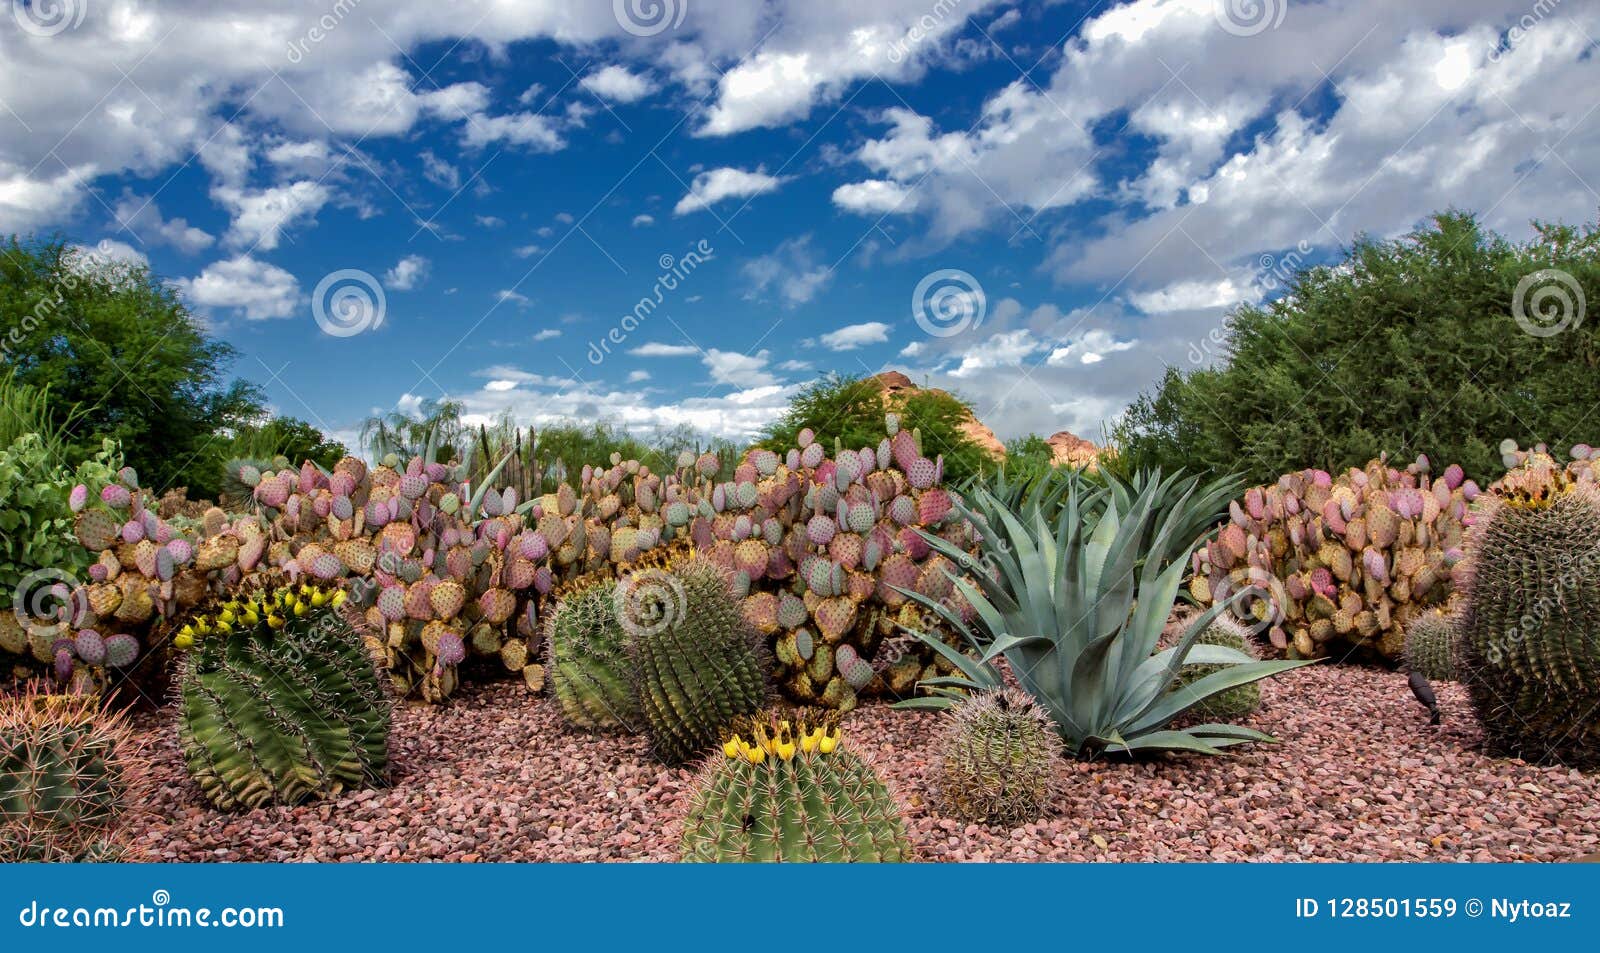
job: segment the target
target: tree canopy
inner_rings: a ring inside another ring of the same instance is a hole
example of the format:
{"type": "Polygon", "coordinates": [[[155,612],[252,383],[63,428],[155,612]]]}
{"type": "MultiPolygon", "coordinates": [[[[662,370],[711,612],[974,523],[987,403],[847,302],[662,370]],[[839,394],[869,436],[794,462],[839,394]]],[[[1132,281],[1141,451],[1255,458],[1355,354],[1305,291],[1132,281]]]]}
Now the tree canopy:
{"type": "Polygon", "coordinates": [[[1534,222],[1535,238],[1519,245],[1486,229],[1469,213],[1438,214],[1428,226],[1396,240],[1359,239],[1341,263],[1302,270],[1292,279],[1284,296],[1262,307],[1244,306],[1227,317],[1224,357],[1214,366],[1186,372],[1170,367],[1155,389],[1138,399],[1115,428],[1114,439],[1129,467],[1200,468],[1214,474],[1242,472],[1253,482],[1268,482],[1287,472],[1313,466],[1330,470],[1359,465],[1383,451],[1402,459],[1425,453],[1439,466],[1455,462],[1480,481],[1499,475],[1499,441],[1545,442],[1558,451],[1600,437],[1600,413],[1590,416],[1600,395],[1600,321],[1583,310],[1600,307],[1600,231],[1534,222]]]}

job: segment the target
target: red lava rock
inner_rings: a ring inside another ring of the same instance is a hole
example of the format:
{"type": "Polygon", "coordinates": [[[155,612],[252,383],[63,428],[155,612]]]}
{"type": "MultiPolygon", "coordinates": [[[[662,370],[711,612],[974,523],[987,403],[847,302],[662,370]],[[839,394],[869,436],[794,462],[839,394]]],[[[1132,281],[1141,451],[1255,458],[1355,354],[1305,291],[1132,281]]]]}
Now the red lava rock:
{"type": "MultiPolygon", "coordinates": [[[[1571,860],[1600,851],[1600,775],[1488,757],[1478,750],[1479,734],[1462,688],[1436,684],[1446,723],[1431,729],[1400,674],[1373,669],[1318,665],[1263,683],[1264,708],[1246,723],[1281,739],[1215,758],[1176,755],[1139,762],[1060,763],[1060,794],[1045,819],[1007,830],[941,817],[931,761],[939,715],[869,706],[846,716],[847,735],[871,757],[906,806],[906,822],[921,859],[932,861],[1478,861],[1571,860]]],[[[132,821],[134,841],[151,861],[674,861],[677,836],[695,773],[654,763],[642,738],[586,735],[566,727],[553,700],[527,695],[518,683],[468,687],[449,707],[399,706],[391,739],[392,787],[347,793],[318,804],[226,815],[203,807],[184,770],[169,713],[139,716],[135,725],[153,760],[149,801],[132,821]]]]}

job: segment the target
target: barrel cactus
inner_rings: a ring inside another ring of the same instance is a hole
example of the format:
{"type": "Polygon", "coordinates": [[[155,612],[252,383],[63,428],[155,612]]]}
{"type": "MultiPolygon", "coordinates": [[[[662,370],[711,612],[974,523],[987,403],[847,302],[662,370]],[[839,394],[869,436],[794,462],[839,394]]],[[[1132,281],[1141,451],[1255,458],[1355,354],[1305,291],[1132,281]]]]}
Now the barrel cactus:
{"type": "Polygon", "coordinates": [[[631,681],[655,755],[667,764],[683,763],[699,755],[719,741],[737,718],[757,712],[766,699],[766,663],[759,638],[729,590],[728,578],[715,566],[702,560],[689,560],[674,564],[670,570],[651,569],[633,573],[617,584],[613,602],[620,624],[629,637],[631,681]]]}
{"type": "Polygon", "coordinates": [[[181,671],[179,692],[180,744],[189,771],[208,801],[223,810],[255,808],[267,804],[295,804],[382,782],[386,773],[391,700],[362,641],[337,611],[344,592],[299,584],[224,602],[215,613],[190,620],[175,636],[174,646],[187,652],[181,671]]]}
{"type": "MultiPolygon", "coordinates": [[[[1224,690],[1209,696],[1190,709],[1191,716],[1206,722],[1232,722],[1250,715],[1260,708],[1261,700],[1260,685],[1256,681],[1224,690]]],[[[1250,655],[1254,654],[1247,631],[1226,614],[1216,617],[1195,640],[1196,645],[1217,645],[1250,655]]],[[[1222,664],[1195,663],[1182,666],[1174,683],[1173,691],[1177,691],[1190,684],[1227,667],[1222,664]]]]}
{"type": "Polygon", "coordinates": [[[1469,598],[1460,623],[1457,668],[1481,723],[1486,746],[1491,752],[1537,761],[1591,766],[1600,762],[1600,572],[1600,496],[1593,487],[1575,483],[1559,470],[1510,474],[1474,534],[1469,598]]]}
{"type": "Polygon", "coordinates": [[[1010,687],[975,693],[952,710],[938,748],[939,789],[945,810],[958,818],[1010,827],[1041,817],[1052,795],[1055,766],[1063,748],[1048,713],[1027,693],[1010,687]]]}
{"type": "Polygon", "coordinates": [[[912,851],[896,801],[868,762],[841,744],[841,733],[834,718],[788,720],[788,715],[770,714],[742,720],[707,766],[697,785],[682,835],[681,856],[686,862],[895,862],[912,860],[912,851]]]}
{"type": "Polygon", "coordinates": [[[1454,681],[1458,679],[1454,646],[1458,621],[1452,616],[1440,611],[1432,611],[1415,618],[1407,628],[1405,649],[1407,663],[1411,671],[1418,672],[1431,681],[1454,681]]]}
{"type": "Polygon", "coordinates": [[[643,717],[629,681],[628,639],[614,608],[617,586],[615,580],[603,580],[563,596],[548,623],[551,687],[567,721],[577,727],[592,730],[638,730],[643,717]]]}
{"type": "Polygon", "coordinates": [[[123,716],[104,712],[90,696],[43,695],[29,692],[0,699],[0,863],[35,861],[117,860],[124,854],[116,829],[126,810],[137,767],[123,716]]]}

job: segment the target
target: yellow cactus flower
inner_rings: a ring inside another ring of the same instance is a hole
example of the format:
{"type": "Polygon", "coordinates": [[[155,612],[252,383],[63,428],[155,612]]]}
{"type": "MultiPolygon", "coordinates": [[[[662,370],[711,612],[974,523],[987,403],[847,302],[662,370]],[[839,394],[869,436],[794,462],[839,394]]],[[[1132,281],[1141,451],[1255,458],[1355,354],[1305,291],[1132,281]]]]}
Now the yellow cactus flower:
{"type": "Polygon", "coordinates": [[[296,601],[293,606],[293,614],[297,617],[303,617],[309,611],[310,607],[305,603],[300,601],[296,601]]]}
{"type": "Polygon", "coordinates": [[[218,619],[220,623],[232,623],[237,617],[233,611],[225,606],[223,610],[218,615],[218,619]]]}
{"type": "Polygon", "coordinates": [[[759,765],[766,759],[766,752],[764,748],[760,746],[746,748],[745,756],[752,765],[759,765]]]}
{"type": "Polygon", "coordinates": [[[796,750],[796,744],[791,740],[776,743],[776,749],[774,753],[782,760],[787,761],[792,759],[796,750]]]}
{"type": "Polygon", "coordinates": [[[818,749],[823,733],[823,729],[818,728],[813,731],[802,736],[801,741],[801,750],[808,754],[814,752],[818,749]]]}
{"type": "Polygon", "coordinates": [[[267,615],[267,622],[270,628],[275,629],[281,629],[285,624],[286,620],[281,616],[274,614],[267,615]]]}
{"type": "Polygon", "coordinates": [[[186,650],[192,648],[195,644],[195,640],[192,634],[185,631],[179,634],[174,638],[173,643],[176,648],[180,650],[186,650]]]}
{"type": "Polygon", "coordinates": [[[232,631],[232,627],[231,623],[219,619],[214,628],[219,632],[225,634],[232,631]]]}
{"type": "Polygon", "coordinates": [[[731,759],[736,758],[739,754],[739,750],[742,743],[741,739],[736,735],[724,743],[723,748],[725,756],[731,759]]]}
{"type": "Polygon", "coordinates": [[[835,750],[841,738],[841,734],[840,730],[836,728],[831,734],[824,734],[820,740],[819,749],[822,754],[828,754],[835,750]]]}
{"type": "Polygon", "coordinates": [[[340,606],[346,600],[348,593],[344,590],[339,590],[332,594],[332,605],[336,607],[340,606]]]}

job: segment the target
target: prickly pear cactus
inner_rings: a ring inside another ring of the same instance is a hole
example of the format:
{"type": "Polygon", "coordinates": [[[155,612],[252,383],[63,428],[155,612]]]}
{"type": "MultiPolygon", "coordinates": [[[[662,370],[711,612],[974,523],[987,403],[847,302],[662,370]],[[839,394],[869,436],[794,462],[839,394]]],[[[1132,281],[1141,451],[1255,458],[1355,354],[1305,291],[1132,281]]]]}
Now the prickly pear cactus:
{"type": "Polygon", "coordinates": [[[124,854],[116,830],[129,802],[129,792],[138,771],[123,717],[100,710],[96,700],[86,696],[54,696],[28,692],[0,697],[0,862],[116,860],[124,854]]]}
{"type": "Polygon", "coordinates": [[[1444,603],[1455,586],[1453,569],[1463,558],[1462,540],[1473,518],[1468,508],[1480,491],[1454,464],[1435,476],[1426,456],[1400,470],[1379,459],[1335,477],[1323,470],[1307,470],[1281,477],[1276,484],[1252,488],[1230,506],[1230,518],[1215,538],[1194,554],[1190,591],[1202,609],[1217,600],[1251,592],[1249,623],[1263,622],[1272,647],[1290,658],[1312,658],[1361,652],[1394,661],[1402,657],[1406,622],[1430,608],[1444,603]]]}
{"type": "Polygon", "coordinates": [[[568,722],[583,729],[639,731],[642,726],[642,712],[629,680],[628,636],[618,618],[615,607],[618,587],[614,580],[602,580],[566,594],[550,617],[548,637],[551,664],[549,673],[553,692],[568,722]]]}
{"type": "Polygon", "coordinates": [[[1457,670],[1473,701],[1489,751],[1533,761],[1589,766],[1600,764],[1600,577],[1600,492],[1592,485],[1575,483],[1564,472],[1537,466],[1507,475],[1474,535],[1471,583],[1460,625],[1457,670]]]}
{"type": "Polygon", "coordinates": [[[680,850],[683,862],[901,862],[914,857],[896,801],[868,763],[841,743],[841,732],[833,718],[809,719],[775,714],[742,722],[708,763],[699,780],[684,827],[680,850]]]}
{"type": "Polygon", "coordinates": [[[1003,688],[972,695],[952,710],[938,746],[939,792],[945,812],[962,819],[1011,827],[1040,818],[1047,809],[1054,787],[1054,772],[1062,750],[1060,738],[1046,711],[1028,694],[1017,689],[1003,688]]]}
{"type": "Polygon", "coordinates": [[[391,701],[361,640],[336,611],[344,592],[302,584],[279,588],[223,603],[215,613],[195,618],[178,631],[173,645],[185,653],[179,684],[180,743],[189,772],[208,801],[221,810],[250,809],[269,804],[292,805],[385,781],[391,701]]]}
{"type": "Polygon", "coordinates": [[[766,667],[758,637],[744,618],[722,571],[710,563],[692,559],[666,570],[646,570],[626,576],[615,589],[615,612],[628,639],[631,683],[656,757],[668,764],[679,764],[695,758],[716,744],[737,719],[757,712],[766,701],[766,667]]]}
{"type": "Polygon", "coordinates": [[[1430,681],[1454,681],[1458,679],[1455,644],[1458,621],[1454,615],[1440,610],[1433,610],[1415,617],[1407,628],[1405,650],[1406,662],[1410,670],[1420,673],[1430,681]]]}

